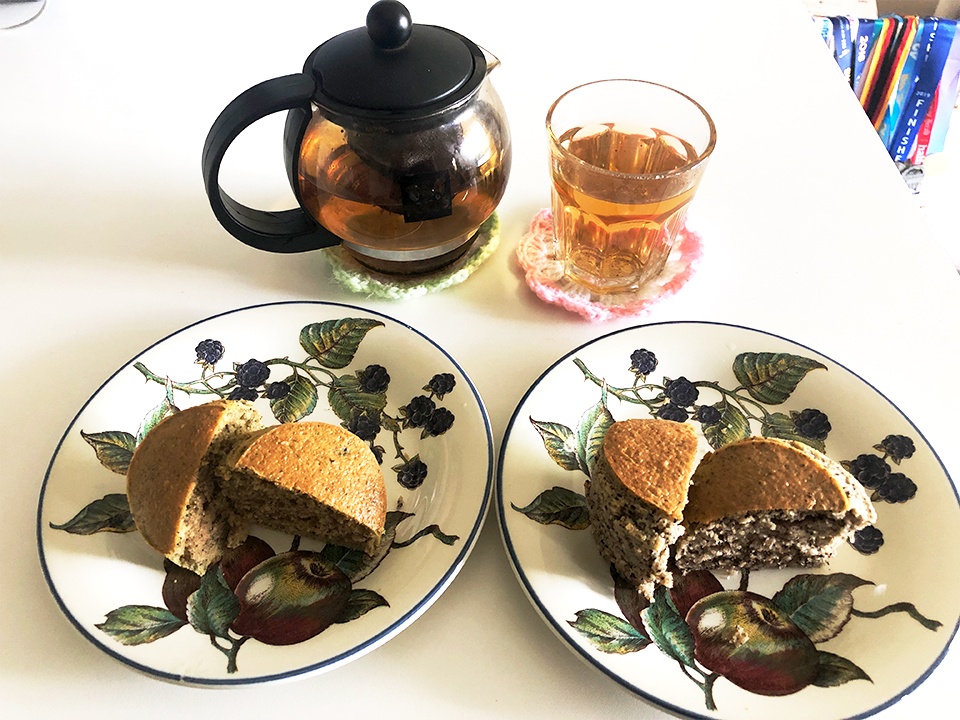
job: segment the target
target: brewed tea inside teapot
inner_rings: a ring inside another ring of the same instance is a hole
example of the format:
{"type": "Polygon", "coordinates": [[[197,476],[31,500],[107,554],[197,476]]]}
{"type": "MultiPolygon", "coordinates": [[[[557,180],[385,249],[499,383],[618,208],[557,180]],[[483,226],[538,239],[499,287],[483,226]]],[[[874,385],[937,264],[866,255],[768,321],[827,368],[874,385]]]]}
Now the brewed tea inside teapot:
{"type": "Polygon", "coordinates": [[[203,172],[207,196],[218,220],[233,236],[252,247],[275,252],[299,252],[340,244],[365,267],[391,274],[416,274],[434,271],[456,260],[470,248],[482,223],[492,215],[503,195],[511,165],[510,133],[502,104],[488,77],[499,62],[470,40],[448,29],[412,23],[406,7],[393,0],[380,0],[369,10],[364,27],[346,32],[323,43],[308,56],[302,72],[262,82],[241,94],[225,108],[210,129],[203,151],[203,172]],[[278,111],[288,111],[283,138],[286,170],[300,207],[280,212],[257,210],[238,203],[219,187],[219,166],[229,146],[244,129],[257,120],[278,111]]]}

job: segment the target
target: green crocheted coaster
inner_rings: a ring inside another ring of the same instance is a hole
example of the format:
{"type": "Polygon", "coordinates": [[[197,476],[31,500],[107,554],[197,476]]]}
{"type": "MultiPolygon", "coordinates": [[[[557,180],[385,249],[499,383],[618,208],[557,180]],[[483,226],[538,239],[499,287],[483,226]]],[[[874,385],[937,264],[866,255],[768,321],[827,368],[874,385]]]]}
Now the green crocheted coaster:
{"type": "Polygon", "coordinates": [[[374,271],[362,265],[340,246],[334,246],[323,251],[332,269],[334,278],[343,286],[351,291],[369,296],[390,299],[401,299],[420,296],[427,293],[445,289],[463,282],[496,250],[500,239],[498,214],[494,213],[480,226],[478,239],[467,253],[449,265],[432,273],[407,277],[392,276],[374,271]]]}

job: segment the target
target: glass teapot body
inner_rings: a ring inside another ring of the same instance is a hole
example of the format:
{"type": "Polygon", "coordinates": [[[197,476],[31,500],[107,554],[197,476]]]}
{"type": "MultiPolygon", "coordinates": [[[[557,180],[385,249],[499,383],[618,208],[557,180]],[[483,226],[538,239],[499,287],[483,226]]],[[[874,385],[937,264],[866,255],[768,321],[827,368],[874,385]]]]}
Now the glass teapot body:
{"type": "Polygon", "coordinates": [[[382,273],[427,273],[455,260],[470,248],[480,227],[493,213],[504,194],[511,163],[511,144],[505,114],[498,95],[489,82],[483,82],[475,96],[457,108],[425,120],[392,124],[387,132],[380,123],[343,122],[315,104],[309,117],[297,110],[288,115],[285,142],[288,173],[299,202],[312,218],[339,238],[344,248],[363,264],[382,273]]]}

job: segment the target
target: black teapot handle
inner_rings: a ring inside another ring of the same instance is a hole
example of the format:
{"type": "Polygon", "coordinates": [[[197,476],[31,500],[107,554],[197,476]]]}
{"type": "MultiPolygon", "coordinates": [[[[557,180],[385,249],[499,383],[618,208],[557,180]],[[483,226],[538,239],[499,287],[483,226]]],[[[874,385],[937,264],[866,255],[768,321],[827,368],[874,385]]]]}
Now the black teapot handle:
{"type": "Polygon", "coordinates": [[[215,216],[227,231],[244,243],[261,250],[284,253],[301,252],[339,244],[341,239],[319,224],[302,208],[273,212],[252,209],[236,201],[219,187],[220,165],[229,146],[240,133],[253,123],[273,113],[285,110],[302,110],[308,118],[311,110],[310,102],[316,90],[314,79],[305,74],[294,74],[265,81],[243,92],[223,110],[209,131],[203,148],[202,167],[206,193],[215,216]]]}

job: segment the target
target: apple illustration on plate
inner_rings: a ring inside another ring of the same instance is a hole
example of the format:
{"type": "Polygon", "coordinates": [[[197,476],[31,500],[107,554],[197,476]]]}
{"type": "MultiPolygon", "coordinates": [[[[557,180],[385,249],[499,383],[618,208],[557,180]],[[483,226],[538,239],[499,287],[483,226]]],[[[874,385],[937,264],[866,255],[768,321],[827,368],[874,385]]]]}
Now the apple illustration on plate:
{"type": "Polygon", "coordinates": [[[230,627],[238,634],[251,637],[269,645],[288,645],[298,643],[313,637],[323,631],[341,617],[351,594],[352,583],[344,572],[323,560],[318,552],[296,550],[269,557],[248,571],[237,584],[235,593],[241,609],[230,627]]]}
{"type": "Polygon", "coordinates": [[[245,574],[260,563],[276,554],[272,547],[265,541],[254,535],[250,535],[238,546],[227,550],[220,561],[219,566],[226,584],[234,592],[245,574]]]}
{"type": "Polygon", "coordinates": [[[795,693],[815,681],[818,671],[818,652],[813,643],[785,612],[769,599],[748,591],[732,590],[710,594],[694,603],[685,617],[694,639],[696,661],[745,690],[761,695],[780,696],[795,693]]]}

